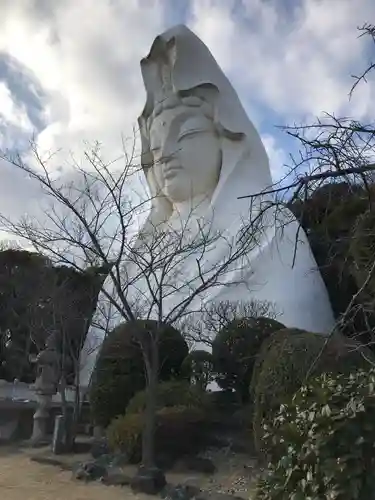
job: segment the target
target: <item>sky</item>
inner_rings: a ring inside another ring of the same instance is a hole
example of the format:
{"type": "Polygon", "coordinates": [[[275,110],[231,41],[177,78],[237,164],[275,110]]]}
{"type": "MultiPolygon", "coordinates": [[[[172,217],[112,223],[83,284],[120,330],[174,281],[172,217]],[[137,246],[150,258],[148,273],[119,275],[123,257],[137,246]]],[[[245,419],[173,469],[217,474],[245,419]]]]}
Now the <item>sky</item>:
{"type": "MultiPolygon", "coordinates": [[[[358,38],[357,27],[375,19],[375,2],[370,0],[14,0],[0,0],[0,150],[20,151],[28,159],[29,140],[33,138],[41,154],[58,151],[51,169],[61,165],[68,169],[72,151],[79,160],[88,144],[98,140],[102,144],[103,154],[114,159],[122,151],[122,137],[131,148],[136,120],[143,107],[145,98],[139,64],[140,59],[147,54],[155,36],[174,24],[184,23],[204,41],[233,84],[250,118],[260,132],[270,158],[272,173],[275,180],[282,176],[290,153],[295,153],[297,146],[277,126],[312,121],[324,112],[353,117],[359,120],[371,120],[374,114],[374,87],[372,83],[362,84],[349,102],[348,95],[352,82],[351,75],[360,73],[371,59],[371,48],[364,38],[358,38]]],[[[40,193],[34,184],[13,167],[0,162],[0,212],[20,216],[26,212],[33,213],[40,202],[40,193]]]]}

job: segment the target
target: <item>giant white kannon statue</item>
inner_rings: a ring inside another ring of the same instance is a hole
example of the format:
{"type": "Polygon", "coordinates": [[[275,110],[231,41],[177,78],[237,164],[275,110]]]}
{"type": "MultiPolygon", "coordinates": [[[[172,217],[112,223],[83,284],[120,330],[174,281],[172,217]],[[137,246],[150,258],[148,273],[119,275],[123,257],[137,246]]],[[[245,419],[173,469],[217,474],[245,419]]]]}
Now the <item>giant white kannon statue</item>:
{"type": "MultiPolygon", "coordinates": [[[[272,184],[268,158],[260,137],[244,110],[234,89],[203,42],[185,26],[179,25],[167,31],[155,39],[148,56],[141,61],[141,69],[147,96],[146,104],[139,119],[142,145],[142,167],[152,198],[150,213],[134,245],[136,259],[132,258],[131,251],[124,261],[128,282],[134,284],[133,289],[129,285],[128,298],[131,303],[139,305],[142,301],[146,308],[150,292],[136,265],[138,257],[149,253],[149,242],[154,241],[158,234],[175,236],[185,231],[184,240],[193,241],[196,233],[207,227],[214,234],[222,234],[223,238],[215,239],[203,256],[198,244],[196,254],[190,250],[173,277],[178,280],[178,286],[174,283],[176,292],[167,294],[163,304],[164,316],[194,289],[194,275],[199,286],[199,274],[225,260],[226,253],[233,252],[233,244],[244,227],[252,228],[267,202],[272,201],[269,196],[257,196],[252,199],[239,197],[266,191],[272,184]],[[140,278],[133,281],[138,272],[140,278]],[[185,290],[184,282],[190,284],[185,290]],[[197,259],[200,263],[197,273],[197,259]]],[[[188,306],[193,310],[198,310],[201,304],[224,300],[245,302],[254,299],[273,303],[281,322],[286,325],[324,334],[332,328],[334,320],[328,295],[305,234],[290,211],[283,207],[266,210],[262,218],[262,229],[256,232],[245,253],[221,275],[217,286],[210,287],[188,306]]],[[[168,251],[170,240],[165,237],[167,249],[160,247],[160,255],[168,251]]]]}

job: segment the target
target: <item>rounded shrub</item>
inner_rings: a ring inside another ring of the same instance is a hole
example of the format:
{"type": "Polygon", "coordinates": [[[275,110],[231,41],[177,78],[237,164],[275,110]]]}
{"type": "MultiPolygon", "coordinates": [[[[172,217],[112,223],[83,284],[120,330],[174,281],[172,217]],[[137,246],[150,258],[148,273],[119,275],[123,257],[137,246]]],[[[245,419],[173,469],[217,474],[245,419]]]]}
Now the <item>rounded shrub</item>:
{"type": "MultiPolygon", "coordinates": [[[[362,355],[364,348],[338,334],[329,338],[316,334],[297,329],[284,329],[273,334],[263,346],[253,374],[252,387],[254,398],[253,429],[255,443],[257,451],[262,453],[267,451],[263,439],[263,424],[271,420],[275,412],[283,401],[296,393],[305,382],[309,378],[325,372],[340,373],[347,373],[369,365],[362,355]]],[[[366,350],[366,358],[372,358],[371,353],[366,350]]]]}
{"type": "MultiPolygon", "coordinates": [[[[160,409],[181,406],[188,408],[207,408],[209,399],[208,398],[208,394],[197,387],[191,385],[187,382],[183,381],[177,381],[173,380],[158,384],[157,393],[157,407],[160,409]]],[[[126,412],[129,413],[141,413],[145,411],[147,400],[147,391],[146,389],[139,392],[132,398],[127,407],[126,412]]]]}
{"type": "Polygon", "coordinates": [[[130,463],[138,463],[141,458],[142,435],[144,423],[143,415],[135,414],[128,414],[124,415],[118,416],[112,420],[106,431],[109,448],[115,452],[125,453],[130,463]]]}
{"type": "MultiPolygon", "coordinates": [[[[115,328],[104,341],[94,371],[89,394],[92,417],[94,424],[106,427],[114,417],[125,413],[126,408],[132,397],[146,386],[145,370],[142,352],[140,347],[139,338],[144,340],[157,334],[158,322],[150,320],[137,320],[122,324],[115,328]]],[[[165,325],[158,333],[160,337],[158,344],[160,363],[159,380],[168,380],[179,376],[182,363],[188,352],[188,347],[181,334],[171,326],[165,325]]]]}
{"type": "MultiPolygon", "coordinates": [[[[164,458],[168,456],[168,462],[172,462],[185,455],[196,453],[202,449],[207,442],[207,423],[206,414],[202,409],[182,406],[175,406],[173,407],[159,408],[157,412],[156,419],[155,444],[156,456],[162,454],[164,458]]],[[[145,418],[143,413],[128,413],[113,420],[107,430],[107,436],[110,449],[114,451],[119,451],[126,454],[130,462],[137,463],[141,460],[142,444],[142,434],[145,418]]]]}
{"type": "Polygon", "coordinates": [[[194,350],[189,353],[183,362],[182,367],[182,372],[190,381],[190,383],[198,387],[202,390],[206,390],[208,384],[214,380],[214,368],[213,357],[210,352],[203,350],[194,350]]]}
{"type": "Polygon", "coordinates": [[[234,389],[245,404],[249,399],[249,387],[252,375],[254,365],[262,344],[272,333],[285,327],[279,322],[271,318],[260,317],[256,318],[245,318],[233,320],[220,330],[213,342],[212,351],[215,372],[217,373],[217,383],[223,389],[234,389]]]}
{"type": "Polygon", "coordinates": [[[265,438],[268,442],[271,458],[267,475],[259,481],[256,500],[277,500],[285,498],[308,498],[312,500],[329,499],[366,500],[375,498],[375,477],[373,473],[375,466],[375,371],[372,367],[369,371],[360,370],[349,375],[345,374],[338,375],[324,374],[313,380],[307,386],[303,386],[292,399],[280,406],[270,425],[266,426],[265,438]]]}
{"type": "Polygon", "coordinates": [[[160,409],[157,416],[156,447],[157,454],[161,452],[168,457],[172,461],[176,460],[183,456],[196,454],[203,449],[209,444],[209,435],[210,421],[204,408],[194,407],[187,407],[182,405],[160,409]]]}

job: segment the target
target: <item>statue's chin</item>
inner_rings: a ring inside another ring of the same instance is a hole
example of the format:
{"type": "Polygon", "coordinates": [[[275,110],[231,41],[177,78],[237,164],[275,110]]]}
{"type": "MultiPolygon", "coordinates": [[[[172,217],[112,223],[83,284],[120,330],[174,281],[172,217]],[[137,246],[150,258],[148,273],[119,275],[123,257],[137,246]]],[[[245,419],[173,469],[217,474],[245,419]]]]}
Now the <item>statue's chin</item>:
{"type": "Polygon", "coordinates": [[[182,182],[174,182],[174,179],[166,182],[163,190],[166,197],[170,200],[172,204],[177,203],[183,203],[188,201],[192,198],[191,195],[191,191],[186,189],[186,185],[184,186],[182,182]]]}

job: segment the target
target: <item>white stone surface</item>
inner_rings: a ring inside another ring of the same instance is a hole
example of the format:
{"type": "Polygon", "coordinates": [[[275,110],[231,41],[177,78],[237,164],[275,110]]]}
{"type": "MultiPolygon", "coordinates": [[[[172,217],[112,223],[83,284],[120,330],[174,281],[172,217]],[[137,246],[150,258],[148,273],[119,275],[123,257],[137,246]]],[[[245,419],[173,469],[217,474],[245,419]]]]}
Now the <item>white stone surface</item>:
{"type": "MultiPolygon", "coordinates": [[[[167,258],[184,226],[184,240],[188,245],[202,234],[196,227],[204,227],[204,231],[218,232],[221,236],[201,256],[201,249],[188,253],[167,279],[167,285],[179,288],[163,301],[163,315],[167,314],[199,284],[197,257],[200,263],[199,271],[213,269],[217,262],[223,262],[237,240],[239,232],[249,220],[257,221],[265,203],[273,201],[270,196],[255,197],[253,201],[237,197],[265,191],[272,183],[268,158],[258,133],[246,114],[234,89],[205,45],[185,26],[179,25],[156,38],[148,56],[140,62],[148,101],[139,119],[142,142],[142,165],[153,199],[150,214],[134,246],[138,256],[146,257],[150,252],[148,245],[160,234],[164,234],[164,244],[158,248],[158,255],[167,258]]],[[[271,301],[280,315],[278,319],[286,325],[326,334],[334,324],[333,314],[326,290],[306,237],[289,209],[269,209],[263,219],[261,232],[256,232],[257,242],[220,277],[221,286],[211,288],[190,304],[190,310],[199,310],[202,303],[225,300],[244,302],[253,299],[271,301]]],[[[145,278],[140,278],[127,290],[129,299],[155,317],[157,311],[148,307],[151,296],[145,278]]],[[[137,276],[140,271],[130,253],[124,262],[128,280],[137,276]]],[[[82,378],[88,380],[95,361],[94,355],[83,369],[82,378]]],[[[88,342],[102,334],[92,327],[88,336],[88,342]]],[[[105,285],[109,291],[112,285],[109,278],[105,285]]]]}

